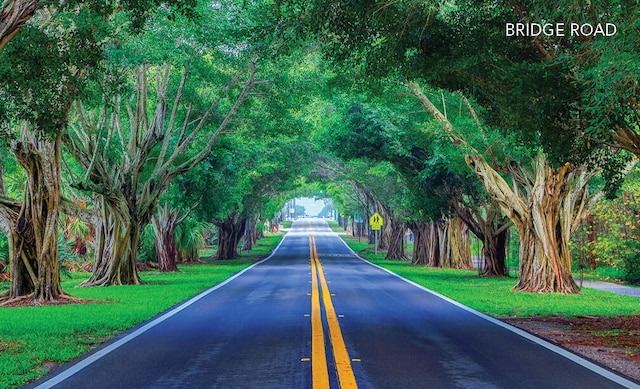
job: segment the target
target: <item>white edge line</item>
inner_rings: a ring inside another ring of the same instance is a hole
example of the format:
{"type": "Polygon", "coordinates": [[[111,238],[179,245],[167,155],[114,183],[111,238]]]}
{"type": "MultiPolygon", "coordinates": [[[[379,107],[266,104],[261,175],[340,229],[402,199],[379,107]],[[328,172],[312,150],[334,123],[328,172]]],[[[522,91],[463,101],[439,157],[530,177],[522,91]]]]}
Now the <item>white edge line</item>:
{"type": "Polygon", "coordinates": [[[224,281],[204,291],[164,314],[152,321],[144,325],[135,331],[119,340],[103,348],[43,383],[35,387],[35,389],[48,389],[62,382],[98,360],[161,323],[203,298],[214,291],[224,286],[259,264],[265,262],[273,257],[284,241],[287,236],[286,233],[271,254],[263,260],[259,261],[237,273],[224,281]]]}
{"type": "MultiPolygon", "coordinates": [[[[535,336],[525,331],[494,318],[429,289],[378,265],[374,264],[355,253],[342,238],[340,238],[344,245],[359,259],[370,265],[380,269],[412,285],[436,296],[475,315],[521,336],[566,358],[606,378],[618,384],[628,388],[640,388],[639,385],[613,372],[575,354],[565,349],[551,343],[541,338],[535,336]]],[[[336,236],[340,237],[337,233],[336,236]]]]}

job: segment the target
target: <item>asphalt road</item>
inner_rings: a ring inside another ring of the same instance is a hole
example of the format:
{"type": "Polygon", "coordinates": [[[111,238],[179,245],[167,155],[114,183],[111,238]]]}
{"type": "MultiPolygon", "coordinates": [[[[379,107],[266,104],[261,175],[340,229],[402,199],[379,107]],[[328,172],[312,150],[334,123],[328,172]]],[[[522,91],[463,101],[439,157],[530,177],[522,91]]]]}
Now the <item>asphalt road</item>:
{"type": "Polygon", "coordinates": [[[251,268],[222,286],[209,290],[166,314],[121,335],[88,355],[58,369],[29,387],[83,388],[285,388],[355,387],[338,370],[353,378],[358,388],[614,388],[639,386],[572,354],[434,294],[357,258],[321,220],[297,222],[271,258],[251,268]],[[313,261],[315,251],[319,261],[313,261]],[[345,354],[349,361],[341,361],[345,354]]]}

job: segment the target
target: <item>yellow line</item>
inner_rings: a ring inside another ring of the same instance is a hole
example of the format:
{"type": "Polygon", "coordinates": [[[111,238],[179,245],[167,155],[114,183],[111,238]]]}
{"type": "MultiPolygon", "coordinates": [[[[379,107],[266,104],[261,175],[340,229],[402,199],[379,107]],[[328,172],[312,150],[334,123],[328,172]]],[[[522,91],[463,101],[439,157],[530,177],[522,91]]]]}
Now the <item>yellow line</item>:
{"type": "Polygon", "coordinates": [[[351,363],[341,331],[336,313],[332,303],[331,296],[322,268],[322,266],[317,255],[317,250],[314,237],[312,243],[312,262],[316,262],[316,267],[317,273],[320,279],[322,293],[333,351],[339,383],[341,389],[358,387],[355,378],[352,368],[351,363]]]}
{"type": "Polygon", "coordinates": [[[320,297],[318,284],[317,269],[314,251],[315,245],[315,240],[313,236],[310,236],[310,252],[312,275],[312,308],[311,312],[312,332],[312,380],[314,389],[324,389],[329,388],[329,381],[328,370],[326,360],[325,344],[323,328],[321,317],[320,297]]]}

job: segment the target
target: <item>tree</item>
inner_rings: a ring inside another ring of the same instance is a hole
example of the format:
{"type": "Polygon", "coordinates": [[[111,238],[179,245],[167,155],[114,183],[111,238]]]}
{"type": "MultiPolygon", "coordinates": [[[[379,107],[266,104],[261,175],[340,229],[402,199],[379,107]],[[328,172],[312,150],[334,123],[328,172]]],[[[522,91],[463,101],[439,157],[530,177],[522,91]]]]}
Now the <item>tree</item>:
{"type": "MultiPolygon", "coordinates": [[[[368,225],[369,218],[375,212],[379,212],[386,222],[381,231],[380,248],[386,249],[386,259],[397,260],[407,259],[404,250],[405,217],[407,205],[405,201],[407,190],[405,183],[397,170],[389,160],[388,154],[396,156],[401,153],[399,141],[393,138],[398,131],[381,112],[369,109],[357,101],[343,102],[336,98],[335,109],[338,113],[331,122],[323,123],[323,128],[317,137],[323,149],[331,150],[331,155],[345,160],[344,166],[331,168],[331,164],[325,164],[329,174],[325,174],[324,179],[343,180],[350,185],[363,215],[364,224],[368,225]]],[[[369,239],[373,239],[373,233],[369,233],[369,239]]]]}
{"type": "Polygon", "coordinates": [[[381,236],[378,242],[378,247],[386,252],[385,260],[406,260],[404,245],[404,237],[406,226],[404,219],[405,211],[402,202],[406,193],[406,188],[398,173],[390,163],[351,160],[345,168],[346,172],[351,170],[348,176],[349,182],[364,212],[364,223],[368,226],[370,243],[374,243],[374,232],[369,225],[370,217],[377,211],[385,221],[380,232],[381,236]]]}
{"type": "Polygon", "coordinates": [[[634,167],[622,186],[617,196],[605,199],[597,204],[593,212],[593,217],[583,226],[585,235],[583,239],[575,242],[576,251],[580,250],[583,255],[588,256],[589,260],[587,264],[581,263],[582,266],[587,265],[593,270],[598,266],[608,266],[617,270],[620,278],[627,282],[637,284],[640,280],[640,258],[638,254],[640,247],[640,223],[639,212],[640,208],[639,197],[640,186],[638,182],[638,168],[634,167]]]}
{"type": "Polygon", "coordinates": [[[239,255],[237,248],[240,239],[248,232],[257,231],[256,224],[261,217],[272,218],[273,214],[263,216],[263,211],[271,207],[272,199],[280,197],[283,192],[293,190],[298,184],[297,179],[306,173],[312,163],[312,145],[308,142],[309,126],[305,119],[304,108],[321,87],[317,58],[304,52],[300,56],[283,59],[270,59],[262,68],[262,81],[252,94],[252,99],[244,108],[242,119],[234,136],[226,137],[220,148],[216,149],[213,157],[204,162],[209,174],[188,185],[202,186],[193,192],[207,193],[216,192],[216,201],[204,204],[201,217],[218,225],[219,239],[217,255],[219,259],[233,259],[239,255]]]}
{"type": "Polygon", "coordinates": [[[182,255],[178,250],[178,246],[176,242],[176,228],[188,217],[191,212],[198,204],[197,203],[189,210],[181,215],[179,209],[170,209],[168,203],[165,203],[164,206],[157,207],[156,213],[152,216],[151,221],[155,236],[156,257],[158,262],[158,268],[160,272],[174,272],[178,271],[177,262],[182,255]]]}
{"type": "MultiPolygon", "coordinates": [[[[367,2],[342,3],[334,7],[322,7],[319,2],[313,2],[303,10],[315,18],[331,22],[320,24],[316,32],[336,45],[327,47],[328,55],[339,55],[352,66],[354,74],[366,77],[387,76],[402,80],[422,79],[432,86],[464,91],[487,109],[482,113],[487,122],[505,134],[513,133],[520,142],[535,150],[543,150],[546,155],[536,158],[534,178],[567,180],[554,189],[585,188],[580,180],[593,176],[592,172],[580,173],[587,164],[612,170],[610,145],[612,138],[620,148],[625,146],[621,139],[633,139],[633,129],[637,127],[637,66],[633,66],[639,39],[620,36],[609,41],[592,36],[587,38],[541,37],[515,39],[504,34],[505,22],[547,20],[550,15],[563,21],[597,23],[600,15],[607,15],[610,21],[628,28],[638,24],[638,5],[627,2],[609,1],[596,4],[534,2],[529,4],[464,1],[453,3],[426,4],[411,1],[385,3],[367,2]],[[355,24],[363,27],[356,30],[349,27],[355,24]],[[630,67],[628,72],[618,71],[630,67]]],[[[572,292],[576,289],[566,274],[557,277],[567,282],[547,277],[547,285],[532,286],[531,290],[560,291],[572,292]]],[[[549,231],[539,235],[546,248],[555,247],[561,251],[566,248],[555,245],[560,239],[549,231]]],[[[554,226],[557,218],[551,206],[542,218],[554,226]]],[[[563,234],[571,232],[570,224],[575,220],[567,214],[563,234]]],[[[560,199],[551,194],[545,201],[555,205],[560,199]]],[[[472,166],[491,166],[478,160],[472,166]]],[[[498,176],[480,175],[485,179],[498,176]]],[[[578,190],[581,195],[588,191],[578,190]]]]}
{"type": "MultiPolygon", "coordinates": [[[[489,192],[518,229],[520,240],[520,277],[515,289],[531,292],[545,292],[578,293],[579,289],[571,275],[570,241],[572,234],[585,219],[587,213],[602,196],[602,192],[590,193],[588,185],[597,172],[589,169],[586,165],[576,166],[568,163],[558,169],[551,167],[543,151],[538,153],[530,170],[516,161],[510,161],[508,165],[502,167],[504,173],[509,173],[515,184],[510,186],[489,162],[477,151],[470,149],[466,159],[468,165],[480,178],[489,192]]],[[[411,83],[410,89],[437,121],[442,122],[444,130],[451,136],[453,141],[460,144],[464,143],[450,123],[421,90],[417,84],[411,83]]]]}
{"type": "Polygon", "coordinates": [[[7,209],[1,221],[11,244],[12,284],[8,298],[12,300],[29,297],[37,303],[43,303],[61,298],[69,298],[61,289],[58,265],[58,217],[60,200],[61,132],[65,126],[71,101],[84,91],[86,77],[96,69],[100,56],[100,48],[95,39],[102,39],[112,33],[108,27],[94,34],[87,31],[87,23],[91,23],[96,16],[91,9],[80,7],[77,11],[89,20],[78,25],[74,33],[64,27],[71,15],[53,9],[47,15],[41,15],[16,38],[0,52],[0,77],[3,81],[0,87],[0,124],[4,138],[11,144],[12,153],[27,173],[23,197],[20,202],[20,210],[13,218],[11,209],[7,209]]]}
{"type": "MultiPolygon", "coordinates": [[[[0,50],[2,50],[7,44],[36,13],[42,6],[42,1],[38,0],[6,0],[1,4],[0,13],[0,50]]],[[[126,11],[131,13],[132,26],[135,28],[140,28],[143,21],[161,5],[165,4],[172,8],[173,11],[188,14],[192,14],[195,6],[195,0],[179,0],[159,1],[155,0],[147,1],[139,1],[125,0],[119,4],[126,11]]],[[[86,2],[80,0],[72,1],[46,2],[46,8],[54,10],[69,10],[75,7],[87,6],[86,2]]],[[[93,4],[94,10],[106,10],[111,13],[113,9],[103,4],[93,4]]]]}
{"type": "MultiPolygon", "coordinates": [[[[13,154],[27,172],[26,186],[17,216],[13,210],[16,203],[9,201],[4,203],[8,208],[0,213],[6,216],[0,220],[11,244],[12,287],[8,296],[10,300],[31,297],[37,304],[68,297],[61,289],[57,256],[57,230],[60,199],[61,134],[65,129],[72,102],[89,93],[89,83],[100,72],[105,47],[123,30],[130,20],[132,26],[139,26],[147,16],[156,11],[159,2],[122,2],[128,15],[121,13],[120,5],[70,1],[49,3],[43,8],[38,1],[3,1],[0,12],[0,123],[3,137],[11,143],[13,154]]],[[[188,13],[194,2],[168,2],[172,8],[188,13]]]]}
{"type": "Polygon", "coordinates": [[[183,72],[172,103],[168,102],[171,66],[156,69],[154,82],[148,82],[149,66],[137,67],[135,90],[135,108],[125,104],[118,95],[107,102],[94,113],[87,111],[83,104],[79,103],[75,105],[75,119],[70,131],[65,135],[65,146],[84,169],[84,178],[77,180],[79,188],[101,194],[103,199],[100,207],[103,217],[100,239],[104,239],[104,251],[97,252],[94,262],[94,274],[84,285],[109,285],[136,284],[140,282],[135,266],[138,243],[140,232],[151,219],[160,196],[167,188],[173,178],[191,169],[207,157],[216,140],[226,129],[252,85],[256,70],[253,64],[248,70],[245,81],[234,102],[223,115],[216,129],[210,129],[209,119],[239,75],[233,76],[232,80],[207,107],[199,107],[193,102],[182,102],[187,80],[187,71],[183,72]],[[154,97],[156,101],[151,121],[147,102],[154,97]],[[147,87],[156,84],[155,93],[151,93],[147,87]],[[206,132],[207,141],[197,141],[206,132]]]}
{"type": "Polygon", "coordinates": [[[512,223],[503,215],[497,201],[490,200],[486,202],[478,204],[468,204],[461,201],[454,201],[453,204],[456,214],[462,219],[473,233],[483,244],[482,251],[484,259],[484,267],[480,276],[489,277],[501,277],[507,275],[506,262],[506,247],[508,236],[508,230],[512,223]]]}
{"type": "Polygon", "coordinates": [[[12,1],[3,2],[2,7],[0,10],[0,51],[13,38],[30,18],[34,15],[40,4],[40,1],[34,0],[18,0],[12,1]]]}
{"type": "MultiPolygon", "coordinates": [[[[404,223],[394,213],[409,219],[409,225],[415,236],[413,262],[421,264],[435,266],[448,265],[456,267],[471,267],[469,245],[458,238],[469,239],[463,231],[465,227],[449,216],[452,208],[451,201],[473,191],[474,187],[469,180],[449,166],[453,160],[442,153],[435,136],[416,129],[422,117],[411,118],[399,115],[393,110],[401,111],[410,109],[391,102],[390,93],[384,98],[377,97],[366,105],[358,102],[347,106],[337,123],[331,124],[331,137],[327,137],[327,144],[339,156],[352,162],[356,158],[364,158],[375,161],[391,163],[399,174],[394,183],[401,181],[406,188],[402,196],[409,199],[402,202],[396,200],[396,212],[389,212],[388,225],[396,225],[395,241],[401,241],[404,234],[404,223]],[[451,233],[456,239],[444,239],[451,233]]],[[[388,194],[397,193],[387,187],[377,193],[388,194]]]]}

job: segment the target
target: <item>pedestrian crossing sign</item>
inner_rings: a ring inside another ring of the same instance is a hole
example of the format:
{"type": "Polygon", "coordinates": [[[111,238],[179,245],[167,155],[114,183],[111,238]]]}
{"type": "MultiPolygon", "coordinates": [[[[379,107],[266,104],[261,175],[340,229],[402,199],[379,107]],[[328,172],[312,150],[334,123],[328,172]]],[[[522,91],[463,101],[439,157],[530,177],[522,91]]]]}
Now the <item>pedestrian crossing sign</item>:
{"type": "Polygon", "coordinates": [[[370,223],[371,229],[375,231],[380,230],[382,225],[384,221],[382,217],[376,212],[370,218],[370,223]]]}

